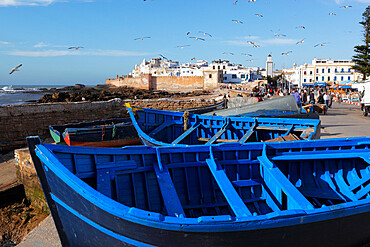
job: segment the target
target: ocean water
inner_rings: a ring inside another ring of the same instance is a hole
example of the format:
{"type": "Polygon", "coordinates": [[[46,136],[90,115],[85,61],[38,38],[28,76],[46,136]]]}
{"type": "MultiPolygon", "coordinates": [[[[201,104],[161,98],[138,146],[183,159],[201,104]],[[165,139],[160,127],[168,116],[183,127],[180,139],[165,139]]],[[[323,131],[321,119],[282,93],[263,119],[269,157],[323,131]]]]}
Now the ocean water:
{"type": "Polygon", "coordinates": [[[0,85],[0,106],[9,105],[16,105],[20,104],[33,103],[35,102],[48,92],[43,92],[42,89],[58,88],[65,87],[63,86],[41,85],[19,85],[15,86],[9,85],[0,85]]]}

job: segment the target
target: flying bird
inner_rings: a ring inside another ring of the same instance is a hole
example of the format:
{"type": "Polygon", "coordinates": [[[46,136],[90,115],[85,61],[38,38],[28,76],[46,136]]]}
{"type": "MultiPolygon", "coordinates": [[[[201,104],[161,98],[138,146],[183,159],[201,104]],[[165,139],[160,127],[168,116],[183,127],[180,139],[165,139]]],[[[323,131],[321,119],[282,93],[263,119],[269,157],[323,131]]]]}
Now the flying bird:
{"type": "Polygon", "coordinates": [[[263,17],[263,15],[259,14],[254,14],[258,17],[263,17]]]}
{"type": "Polygon", "coordinates": [[[208,33],[201,31],[198,32],[201,33],[205,36],[213,37],[212,36],[212,35],[208,33]]]}
{"type": "Polygon", "coordinates": [[[196,40],[200,40],[205,41],[205,39],[197,37],[188,37],[190,38],[194,38],[196,40]]]}
{"type": "Polygon", "coordinates": [[[342,6],[343,9],[344,7],[344,9],[352,7],[353,6],[347,5],[346,6],[342,6]]]}
{"type": "Polygon", "coordinates": [[[187,47],[192,45],[179,45],[175,47],[180,48],[182,48],[187,47]]]}
{"type": "Polygon", "coordinates": [[[330,15],[336,15],[336,14],[332,12],[330,13],[328,14],[330,15]]]}
{"type": "Polygon", "coordinates": [[[148,38],[152,38],[150,37],[139,37],[134,39],[135,40],[143,40],[148,38]]]}
{"type": "Polygon", "coordinates": [[[238,1],[236,1],[232,4],[236,5],[238,1]]]}
{"type": "Polygon", "coordinates": [[[245,61],[252,62],[254,61],[254,59],[249,59],[251,60],[247,60],[245,61]]]}
{"type": "Polygon", "coordinates": [[[299,26],[295,28],[305,29],[305,26],[299,26]]]}
{"type": "Polygon", "coordinates": [[[85,47],[78,46],[76,47],[70,47],[67,49],[71,49],[80,50],[78,49],[83,48],[85,47]]]}
{"type": "Polygon", "coordinates": [[[252,45],[254,47],[260,47],[260,46],[255,44],[255,43],[251,41],[247,41],[247,43],[252,45]]]}
{"type": "Polygon", "coordinates": [[[236,23],[244,24],[243,23],[243,22],[238,20],[231,20],[234,21],[236,23]]]}
{"type": "Polygon", "coordinates": [[[297,42],[296,41],[296,45],[304,43],[304,40],[306,39],[303,39],[297,42]]]}
{"type": "Polygon", "coordinates": [[[234,55],[234,53],[230,52],[223,52],[223,54],[230,55],[234,55]]]}
{"type": "Polygon", "coordinates": [[[158,55],[165,60],[168,60],[168,58],[167,58],[161,54],[158,55]]]}
{"type": "Polygon", "coordinates": [[[19,71],[19,68],[23,65],[21,64],[11,70],[9,74],[11,74],[16,71],[19,71]]]}
{"type": "Polygon", "coordinates": [[[248,57],[253,55],[251,54],[241,53],[241,55],[247,56],[248,57]]]}
{"type": "Polygon", "coordinates": [[[187,35],[191,34],[190,33],[189,30],[186,34],[187,35]]]}
{"type": "Polygon", "coordinates": [[[317,44],[313,47],[324,46],[326,45],[326,43],[320,43],[322,44],[317,44]]]}
{"type": "Polygon", "coordinates": [[[248,0],[248,2],[256,2],[256,0],[248,0]]]}
{"type": "Polygon", "coordinates": [[[271,30],[271,32],[273,32],[273,34],[277,37],[284,37],[287,35],[283,34],[279,34],[275,32],[271,30]]]}
{"type": "Polygon", "coordinates": [[[288,54],[292,53],[292,51],[287,51],[289,52],[281,53],[281,55],[290,55],[288,54]]]}
{"type": "Polygon", "coordinates": [[[194,57],[192,58],[190,59],[192,60],[196,60],[196,58],[194,57]]]}

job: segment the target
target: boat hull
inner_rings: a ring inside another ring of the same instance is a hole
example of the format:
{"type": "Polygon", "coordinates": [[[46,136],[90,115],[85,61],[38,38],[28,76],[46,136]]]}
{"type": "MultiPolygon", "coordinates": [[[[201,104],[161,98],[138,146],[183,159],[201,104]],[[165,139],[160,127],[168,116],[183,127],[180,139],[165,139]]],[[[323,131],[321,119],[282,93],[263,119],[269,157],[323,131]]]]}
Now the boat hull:
{"type": "Polygon", "coordinates": [[[315,220],[310,218],[316,218],[317,222],[279,227],[271,227],[266,223],[264,228],[249,230],[247,225],[243,231],[243,226],[235,227],[235,231],[187,231],[185,226],[177,231],[166,230],[135,223],[118,217],[108,213],[96,206],[71,188],[58,178],[50,169],[46,174],[52,193],[52,197],[57,209],[57,213],[62,222],[63,228],[70,246],[115,246],[130,245],[181,246],[286,246],[359,246],[370,242],[370,213],[360,213],[329,220],[321,221],[319,216],[305,216],[292,219],[291,223],[315,220]]]}

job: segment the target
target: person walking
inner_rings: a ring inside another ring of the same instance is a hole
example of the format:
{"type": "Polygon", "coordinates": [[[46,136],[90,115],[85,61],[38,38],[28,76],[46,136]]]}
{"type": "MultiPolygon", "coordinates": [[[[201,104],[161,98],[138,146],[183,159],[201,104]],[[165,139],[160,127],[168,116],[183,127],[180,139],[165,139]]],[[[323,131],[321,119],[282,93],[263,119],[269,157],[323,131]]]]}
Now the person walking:
{"type": "Polygon", "coordinates": [[[296,89],[292,95],[294,96],[294,97],[299,108],[300,106],[301,108],[301,102],[300,95],[297,91],[296,89]]]}
{"type": "Polygon", "coordinates": [[[326,91],[324,95],[323,94],[323,99],[327,107],[329,107],[330,97],[328,93],[326,91]]]}

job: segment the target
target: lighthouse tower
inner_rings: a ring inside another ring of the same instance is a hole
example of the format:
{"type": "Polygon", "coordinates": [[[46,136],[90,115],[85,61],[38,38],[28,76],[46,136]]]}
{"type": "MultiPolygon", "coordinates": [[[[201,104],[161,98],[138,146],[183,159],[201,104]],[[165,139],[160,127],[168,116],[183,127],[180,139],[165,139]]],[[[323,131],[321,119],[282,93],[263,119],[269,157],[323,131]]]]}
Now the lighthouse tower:
{"type": "Polygon", "coordinates": [[[272,56],[270,54],[267,56],[266,67],[266,76],[274,77],[273,76],[273,65],[272,56]]]}

